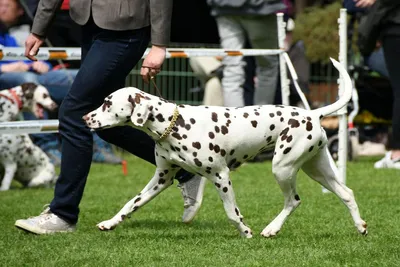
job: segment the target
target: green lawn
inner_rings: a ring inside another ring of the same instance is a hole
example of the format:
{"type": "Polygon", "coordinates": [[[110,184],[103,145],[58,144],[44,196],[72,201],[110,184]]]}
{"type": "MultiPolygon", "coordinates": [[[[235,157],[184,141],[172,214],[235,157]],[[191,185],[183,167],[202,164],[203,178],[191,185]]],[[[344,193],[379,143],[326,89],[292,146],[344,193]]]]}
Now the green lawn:
{"type": "Polygon", "coordinates": [[[129,176],[123,176],[120,166],[93,164],[81,208],[81,216],[76,233],[48,236],[35,236],[16,229],[13,225],[15,220],[38,214],[44,205],[51,200],[53,191],[49,189],[15,189],[0,193],[1,216],[0,249],[0,266],[400,266],[400,211],[400,170],[373,170],[374,159],[368,158],[356,163],[348,163],[348,186],[354,190],[362,216],[368,223],[369,233],[367,237],[359,235],[345,206],[332,194],[322,194],[320,186],[300,172],[298,180],[298,192],[303,202],[286,223],[276,238],[266,239],[258,234],[280,211],[283,205],[283,196],[271,173],[271,163],[245,165],[231,175],[238,203],[246,222],[253,229],[254,237],[247,240],[240,237],[238,232],[228,221],[217,193],[211,183],[207,184],[202,208],[192,224],[184,225],[180,220],[183,209],[183,203],[176,183],[114,230],[109,232],[101,232],[94,226],[100,221],[111,218],[128,200],[142,189],[152,175],[154,167],[132,156],[128,160],[129,176]]]}

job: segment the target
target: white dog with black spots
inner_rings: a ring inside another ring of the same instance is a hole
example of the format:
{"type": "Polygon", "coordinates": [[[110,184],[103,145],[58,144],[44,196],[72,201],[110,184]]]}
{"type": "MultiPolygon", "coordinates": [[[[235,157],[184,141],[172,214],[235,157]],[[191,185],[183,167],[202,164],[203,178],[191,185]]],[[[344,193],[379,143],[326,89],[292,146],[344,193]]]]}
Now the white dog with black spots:
{"type": "MultiPolygon", "coordinates": [[[[55,172],[55,168],[46,154],[37,146],[33,143],[28,134],[0,134],[0,162],[3,168],[0,172],[3,173],[1,182],[0,191],[4,191],[9,190],[11,183],[13,179],[19,181],[22,185],[27,187],[46,186],[54,183],[57,177],[55,172]]],[[[25,84],[6,90],[0,91],[0,122],[11,121],[16,120],[22,111],[26,111],[33,112],[36,117],[43,118],[43,108],[53,110],[58,106],[51,98],[47,89],[43,86],[32,83],[23,83],[25,84]]]]}
{"type": "Polygon", "coordinates": [[[331,60],[344,79],[344,93],[338,101],[325,107],[314,110],[306,110],[295,107],[278,105],[251,106],[234,108],[201,106],[178,105],[131,87],[119,89],[107,97],[102,106],[83,117],[88,127],[94,130],[126,125],[132,126],[145,132],[155,140],[156,171],[153,177],[143,190],[131,200],[112,218],[97,225],[100,230],[109,230],[114,228],[133,212],[140,208],[173,183],[173,177],[179,169],[183,168],[190,172],[206,177],[214,184],[221,197],[228,218],[244,237],[252,238],[252,230],[243,222],[243,217],[236,203],[235,196],[230,178],[230,170],[237,168],[244,162],[265,150],[275,149],[272,164],[273,173],[284,195],[284,207],[280,214],[264,228],[260,235],[267,237],[275,236],[280,230],[287,218],[300,205],[300,198],[296,190],[296,176],[300,168],[310,177],[338,196],[348,208],[358,231],[362,234],[367,234],[367,225],[361,217],[352,190],[339,180],[337,168],[328,153],[326,133],[320,124],[321,118],[335,112],[345,106],[351,98],[352,84],[349,75],[339,62],[331,60]]]}

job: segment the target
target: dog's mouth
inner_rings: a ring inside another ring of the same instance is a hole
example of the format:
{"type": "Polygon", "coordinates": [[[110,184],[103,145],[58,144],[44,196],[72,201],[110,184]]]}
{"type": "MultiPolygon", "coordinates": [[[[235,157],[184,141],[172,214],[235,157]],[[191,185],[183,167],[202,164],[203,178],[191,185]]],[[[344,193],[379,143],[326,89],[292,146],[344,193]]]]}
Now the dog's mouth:
{"type": "Polygon", "coordinates": [[[41,104],[37,103],[36,102],[34,109],[34,114],[37,118],[42,119],[44,118],[44,108],[41,104]]]}

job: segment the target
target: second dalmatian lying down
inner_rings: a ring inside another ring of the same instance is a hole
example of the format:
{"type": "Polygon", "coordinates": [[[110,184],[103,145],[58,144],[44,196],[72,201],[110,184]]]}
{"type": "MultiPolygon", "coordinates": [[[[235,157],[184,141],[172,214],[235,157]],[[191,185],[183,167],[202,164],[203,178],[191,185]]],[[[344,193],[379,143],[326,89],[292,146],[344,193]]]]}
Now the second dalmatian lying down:
{"type": "Polygon", "coordinates": [[[230,171],[264,150],[275,149],[272,164],[273,173],[283,193],[285,199],[283,211],[260,233],[265,237],[275,236],[280,230],[287,218],[300,205],[300,198],[296,191],[296,176],[300,168],[313,179],[338,196],[348,208],[357,229],[362,234],[367,234],[367,225],[360,215],[352,190],[338,180],[338,171],[328,154],[326,134],[320,124],[321,118],[335,112],[345,106],[352,96],[352,85],[350,77],[341,64],[332,59],[333,64],[344,80],[344,94],[336,103],[314,110],[306,110],[294,107],[277,105],[251,106],[236,108],[181,105],[176,105],[156,96],[145,93],[136,88],[130,87],[118,90],[107,97],[102,106],[83,117],[88,127],[96,130],[118,126],[129,125],[145,132],[155,140],[156,171],[153,177],[143,190],[126,204],[114,217],[97,225],[100,230],[109,230],[114,228],[133,212],[140,208],[173,183],[173,177],[180,168],[207,178],[214,184],[220,195],[228,218],[237,228],[241,235],[248,238],[252,237],[252,231],[245,223],[236,202],[232,185],[229,175],[230,171]]]}

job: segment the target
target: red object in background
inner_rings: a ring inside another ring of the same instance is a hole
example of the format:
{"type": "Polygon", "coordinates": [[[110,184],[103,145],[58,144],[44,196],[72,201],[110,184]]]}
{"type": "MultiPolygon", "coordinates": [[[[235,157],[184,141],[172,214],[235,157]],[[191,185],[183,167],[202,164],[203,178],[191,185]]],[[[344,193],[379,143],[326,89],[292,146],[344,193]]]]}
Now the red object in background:
{"type": "Polygon", "coordinates": [[[64,0],[61,6],[61,10],[69,10],[69,0],[64,0]]]}
{"type": "Polygon", "coordinates": [[[127,165],[127,164],[126,160],[123,160],[122,163],[122,171],[125,176],[128,174],[127,165]]]}

